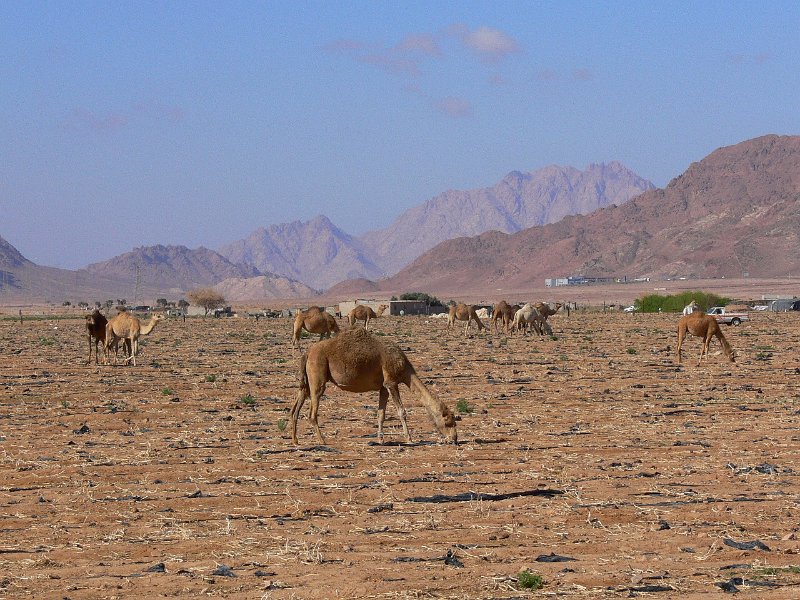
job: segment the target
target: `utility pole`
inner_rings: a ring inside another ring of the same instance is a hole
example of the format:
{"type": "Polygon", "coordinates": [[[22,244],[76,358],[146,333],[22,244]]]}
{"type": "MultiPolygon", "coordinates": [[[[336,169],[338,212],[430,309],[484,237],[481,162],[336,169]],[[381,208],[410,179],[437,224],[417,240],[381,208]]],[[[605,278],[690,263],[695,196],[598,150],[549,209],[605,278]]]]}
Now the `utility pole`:
{"type": "Polygon", "coordinates": [[[140,267],[138,263],[136,266],[136,273],[135,286],[133,306],[138,306],[138,297],[140,286],[141,279],[140,274],[140,267]]]}

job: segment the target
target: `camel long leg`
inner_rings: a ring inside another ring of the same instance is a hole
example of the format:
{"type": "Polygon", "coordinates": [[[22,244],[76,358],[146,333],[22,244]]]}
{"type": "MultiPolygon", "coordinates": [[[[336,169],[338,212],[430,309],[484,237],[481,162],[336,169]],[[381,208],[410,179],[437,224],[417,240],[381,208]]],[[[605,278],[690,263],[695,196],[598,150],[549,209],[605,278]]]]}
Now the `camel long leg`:
{"type": "Polygon", "coordinates": [[[389,389],[394,404],[398,412],[399,418],[400,418],[406,440],[408,443],[412,442],[407,422],[407,417],[405,409],[402,404],[399,391],[398,385],[394,383],[389,389]]]}
{"type": "Polygon", "coordinates": [[[365,330],[367,330],[368,329],[368,325],[370,320],[370,315],[368,314],[365,320],[365,330]]]}
{"type": "Polygon", "coordinates": [[[682,361],[682,357],[681,350],[683,342],[686,332],[685,328],[683,326],[679,326],[678,330],[677,349],[677,354],[678,362],[681,363],[682,361]]]}
{"type": "Polygon", "coordinates": [[[318,422],[318,411],[320,398],[324,392],[325,388],[324,381],[321,385],[317,382],[310,379],[310,392],[311,402],[309,418],[315,430],[319,442],[324,445],[326,443],[324,437],[321,432],[318,422]]]}
{"type": "Polygon", "coordinates": [[[299,444],[297,436],[297,423],[299,414],[305,401],[309,396],[308,390],[300,389],[297,395],[294,403],[291,409],[290,416],[292,427],[292,439],[295,444],[299,444]]]}
{"type": "Polygon", "coordinates": [[[378,442],[382,445],[384,440],[383,427],[385,416],[385,412],[389,396],[389,392],[384,386],[379,391],[379,396],[377,416],[377,430],[378,442]]]}
{"type": "Polygon", "coordinates": [[[700,359],[698,362],[699,365],[702,360],[704,355],[707,362],[708,360],[708,353],[710,344],[714,336],[714,334],[710,327],[707,330],[703,340],[703,344],[700,359]]]}

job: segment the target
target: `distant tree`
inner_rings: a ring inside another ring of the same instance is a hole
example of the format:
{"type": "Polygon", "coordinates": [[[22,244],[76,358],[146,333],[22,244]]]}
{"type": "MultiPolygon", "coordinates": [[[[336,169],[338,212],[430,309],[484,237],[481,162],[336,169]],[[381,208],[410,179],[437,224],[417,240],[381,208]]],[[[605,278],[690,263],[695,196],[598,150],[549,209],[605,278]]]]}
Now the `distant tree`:
{"type": "Polygon", "coordinates": [[[62,306],[68,307],[71,306],[71,302],[67,300],[62,303],[62,306]]]}
{"type": "Polygon", "coordinates": [[[78,308],[85,309],[89,307],[88,303],[84,301],[78,302],[78,308]]]}
{"type": "Polygon", "coordinates": [[[97,309],[101,308],[102,304],[100,301],[95,301],[95,303],[94,304],[97,309]]]}
{"type": "Polygon", "coordinates": [[[105,305],[107,309],[109,309],[114,305],[114,301],[110,299],[108,299],[105,301],[105,305]]]}
{"type": "Polygon", "coordinates": [[[187,295],[191,303],[202,307],[207,315],[210,311],[225,306],[226,300],[223,295],[213,288],[198,288],[188,292],[187,295]]]}
{"type": "Polygon", "coordinates": [[[127,304],[127,300],[123,298],[124,299],[118,299],[116,300],[117,304],[124,306],[127,304]]]}
{"type": "Polygon", "coordinates": [[[165,298],[158,298],[156,301],[157,306],[162,307],[166,307],[168,303],[167,299],[165,298]]]}
{"type": "Polygon", "coordinates": [[[428,306],[441,306],[442,302],[437,298],[426,293],[420,292],[407,292],[400,295],[400,300],[412,300],[425,302],[428,306]]]}
{"type": "Polygon", "coordinates": [[[180,299],[177,304],[178,307],[185,310],[189,305],[190,303],[185,299],[180,299]]]}

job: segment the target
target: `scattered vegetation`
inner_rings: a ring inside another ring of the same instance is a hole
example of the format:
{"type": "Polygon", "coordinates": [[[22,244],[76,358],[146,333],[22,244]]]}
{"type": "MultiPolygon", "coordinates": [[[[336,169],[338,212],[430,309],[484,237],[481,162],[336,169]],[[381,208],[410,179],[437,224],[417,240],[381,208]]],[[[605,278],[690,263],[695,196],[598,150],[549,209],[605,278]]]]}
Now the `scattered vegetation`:
{"type": "Polygon", "coordinates": [[[456,408],[460,414],[470,414],[474,412],[474,407],[470,404],[469,404],[467,400],[463,398],[459,398],[456,404],[456,408]]]}
{"type": "Polygon", "coordinates": [[[282,418],[277,421],[277,425],[278,429],[282,432],[285,431],[287,424],[287,420],[283,418],[282,418]]]}
{"type": "Polygon", "coordinates": [[[724,306],[730,303],[732,299],[701,291],[687,291],[679,294],[665,296],[656,294],[648,295],[636,300],[634,304],[638,312],[681,312],[685,306],[689,304],[692,300],[696,301],[702,311],[704,311],[713,306],[724,306]]]}
{"type": "Polygon", "coordinates": [[[188,292],[187,295],[192,303],[201,307],[204,309],[206,316],[211,310],[225,306],[226,300],[223,295],[213,288],[198,288],[188,292]]]}
{"type": "Polygon", "coordinates": [[[527,569],[518,573],[517,578],[518,585],[522,588],[532,590],[540,589],[544,584],[542,576],[531,572],[529,569],[527,569]]]}
{"type": "Polygon", "coordinates": [[[210,374],[205,376],[205,381],[211,383],[212,383],[216,382],[217,378],[215,374],[210,374]]]}
{"type": "Polygon", "coordinates": [[[174,394],[174,392],[171,388],[167,387],[166,387],[162,389],[162,395],[166,396],[170,396],[174,394]]]}
{"type": "Polygon", "coordinates": [[[637,354],[637,350],[636,349],[632,347],[628,347],[627,349],[627,353],[632,355],[637,354]]]}
{"type": "Polygon", "coordinates": [[[240,401],[243,405],[251,407],[255,406],[256,402],[255,398],[250,394],[246,394],[240,398],[240,401]]]}

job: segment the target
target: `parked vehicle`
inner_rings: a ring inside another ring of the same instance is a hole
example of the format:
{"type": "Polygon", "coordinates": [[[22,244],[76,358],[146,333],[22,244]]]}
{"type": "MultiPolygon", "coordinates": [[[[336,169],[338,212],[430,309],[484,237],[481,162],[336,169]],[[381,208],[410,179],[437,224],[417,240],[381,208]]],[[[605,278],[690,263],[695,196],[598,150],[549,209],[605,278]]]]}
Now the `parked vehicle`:
{"type": "Polygon", "coordinates": [[[725,307],[711,307],[707,312],[707,314],[714,316],[718,323],[723,323],[729,325],[739,326],[743,321],[749,321],[749,314],[745,312],[727,312],[725,307]]]}

